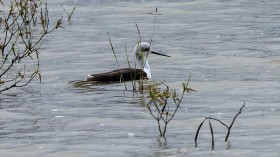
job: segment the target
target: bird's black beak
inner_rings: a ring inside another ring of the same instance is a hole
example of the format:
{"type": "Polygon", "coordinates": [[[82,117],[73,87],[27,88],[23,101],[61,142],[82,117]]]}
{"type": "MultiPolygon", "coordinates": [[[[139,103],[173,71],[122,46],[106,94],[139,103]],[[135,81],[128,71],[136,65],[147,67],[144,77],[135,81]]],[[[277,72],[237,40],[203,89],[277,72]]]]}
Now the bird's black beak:
{"type": "Polygon", "coordinates": [[[153,54],[159,55],[167,57],[171,57],[171,56],[163,54],[153,51],[150,52],[153,54]]]}

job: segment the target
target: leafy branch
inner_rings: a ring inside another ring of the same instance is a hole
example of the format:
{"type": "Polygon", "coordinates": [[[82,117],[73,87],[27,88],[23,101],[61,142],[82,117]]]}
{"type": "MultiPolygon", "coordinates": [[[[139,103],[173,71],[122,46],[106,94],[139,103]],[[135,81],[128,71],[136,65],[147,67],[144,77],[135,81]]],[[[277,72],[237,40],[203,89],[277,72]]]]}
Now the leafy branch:
{"type": "Polygon", "coordinates": [[[3,1],[1,1],[0,5],[3,5],[0,8],[0,27],[2,31],[0,33],[0,50],[1,54],[0,63],[0,93],[16,87],[21,87],[25,86],[31,82],[35,77],[39,77],[41,82],[41,75],[39,69],[40,64],[39,57],[39,51],[42,45],[42,41],[45,36],[50,33],[57,29],[62,28],[62,18],[56,20],[55,25],[51,28],[49,28],[50,23],[47,4],[47,1],[43,0],[11,0],[9,7],[6,7],[3,1]]]}
{"type": "Polygon", "coordinates": [[[156,83],[150,84],[148,86],[148,94],[147,99],[149,99],[148,103],[146,105],[147,109],[148,109],[151,116],[157,121],[159,133],[160,133],[160,137],[164,137],[165,139],[165,136],[169,122],[174,118],[176,113],[180,107],[185,94],[196,90],[194,90],[188,87],[191,75],[190,75],[187,82],[182,84],[183,87],[183,91],[181,95],[177,93],[178,92],[174,89],[170,89],[167,85],[163,83],[164,84],[166,88],[164,90],[160,90],[157,85],[156,83]],[[172,105],[169,102],[169,100],[173,102],[172,105]]]}

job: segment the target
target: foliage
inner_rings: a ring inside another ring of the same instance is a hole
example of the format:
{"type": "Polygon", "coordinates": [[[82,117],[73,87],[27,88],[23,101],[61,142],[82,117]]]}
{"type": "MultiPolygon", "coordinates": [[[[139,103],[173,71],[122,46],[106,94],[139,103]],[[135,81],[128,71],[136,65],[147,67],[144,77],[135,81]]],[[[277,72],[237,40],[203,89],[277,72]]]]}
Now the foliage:
{"type": "Polygon", "coordinates": [[[190,75],[188,80],[187,83],[183,83],[182,86],[183,86],[183,90],[181,95],[177,93],[178,92],[174,89],[170,89],[166,84],[164,84],[166,88],[163,90],[160,89],[156,83],[149,84],[148,87],[148,94],[147,99],[149,99],[148,104],[147,102],[146,106],[150,113],[153,118],[157,121],[159,133],[160,133],[160,137],[165,137],[166,132],[168,123],[173,119],[177,111],[180,107],[185,94],[194,91],[194,90],[188,87],[191,75],[190,75]],[[171,104],[168,102],[172,101],[173,103],[171,104]]]}
{"type": "Polygon", "coordinates": [[[21,87],[25,86],[31,82],[37,75],[41,82],[41,75],[39,69],[40,62],[39,59],[39,51],[42,45],[42,41],[45,36],[50,33],[59,28],[62,28],[62,18],[56,20],[55,24],[52,28],[48,28],[50,23],[47,4],[47,0],[11,0],[9,5],[0,0],[0,49],[1,53],[0,72],[0,93],[9,89],[17,87],[21,87]]]}

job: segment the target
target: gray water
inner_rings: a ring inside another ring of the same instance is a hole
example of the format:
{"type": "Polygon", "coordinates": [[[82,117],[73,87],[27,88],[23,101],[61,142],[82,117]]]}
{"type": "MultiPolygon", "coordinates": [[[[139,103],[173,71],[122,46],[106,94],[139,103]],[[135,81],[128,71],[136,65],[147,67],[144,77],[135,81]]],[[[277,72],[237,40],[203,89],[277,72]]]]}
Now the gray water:
{"type": "Polygon", "coordinates": [[[1,100],[0,121],[0,156],[10,157],[19,156],[23,157],[38,156],[43,157],[112,156],[116,157],[129,156],[156,156],[160,157],[189,156],[247,156],[259,156],[266,157],[279,156],[280,152],[279,101],[280,77],[280,0],[190,0],[186,1],[174,0],[157,1],[135,0],[131,1],[125,0],[77,0],[73,1],[61,0],[48,0],[51,19],[67,16],[61,6],[70,11],[75,5],[76,9],[70,23],[64,22],[64,29],[55,32],[47,37],[41,51],[41,62],[42,84],[37,80],[25,87],[8,91],[9,95],[1,100]],[[132,50],[137,41],[138,35],[135,24],[138,24],[143,41],[149,41],[152,36],[154,21],[154,16],[148,13],[154,13],[156,6],[160,15],[157,16],[152,45],[152,49],[173,56],[169,58],[149,55],[149,62],[151,67],[153,80],[157,82],[162,81],[171,87],[180,90],[182,82],[187,81],[187,76],[191,73],[190,87],[197,91],[185,96],[182,105],[174,119],[170,122],[166,136],[167,144],[159,143],[156,122],[149,114],[148,110],[144,106],[145,102],[139,94],[124,90],[124,84],[109,84],[97,85],[86,88],[76,88],[67,83],[74,80],[82,80],[87,74],[108,71],[117,68],[108,39],[108,32],[119,60],[121,67],[126,67],[125,46],[129,52],[129,59],[133,60],[132,50]],[[213,123],[215,134],[215,149],[211,151],[211,138],[209,128],[204,126],[201,131],[196,149],[194,145],[195,131],[206,115],[217,118],[229,124],[244,102],[246,106],[235,122],[229,138],[229,143],[223,142],[227,130],[217,123],[213,123]]]}

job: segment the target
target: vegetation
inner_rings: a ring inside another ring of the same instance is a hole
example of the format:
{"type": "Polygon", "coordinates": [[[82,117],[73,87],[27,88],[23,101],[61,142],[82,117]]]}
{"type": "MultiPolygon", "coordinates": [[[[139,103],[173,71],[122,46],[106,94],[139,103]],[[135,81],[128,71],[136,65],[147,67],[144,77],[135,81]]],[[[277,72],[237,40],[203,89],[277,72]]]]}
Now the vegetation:
{"type": "Polygon", "coordinates": [[[183,90],[181,95],[177,93],[178,92],[174,89],[170,89],[166,84],[164,84],[166,88],[164,90],[160,90],[160,88],[158,88],[157,83],[153,83],[148,85],[148,94],[147,99],[149,99],[148,104],[147,102],[146,106],[150,113],[153,118],[157,121],[158,127],[159,132],[161,137],[165,138],[165,135],[167,130],[167,126],[172,119],[173,119],[181,104],[184,97],[185,93],[189,93],[193,91],[195,91],[194,90],[188,87],[190,79],[191,74],[188,79],[187,83],[183,83],[182,86],[183,86],[183,90]],[[170,101],[172,102],[174,103],[170,103],[170,101]]]}
{"type": "Polygon", "coordinates": [[[64,10],[68,17],[67,20],[68,18],[68,22],[71,22],[71,19],[76,8],[76,7],[73,8],[71,12],[68,12],[62,5],[63,10],[64,10]]]}
{"type": "MultiPolygon", "coordinates": [[[[132,80],[133,92],[138,92],[142,94],[142,96],[147,95],[145,98],[147,99],[146,107],[149,111],[150,115],[157,121],[157,123],[159,134],[159,138],[163,138],[166,143],[166,138],[165,136],[167,131],[167,127],[170,122],[175,116],[177,112],[180,107],[185,94],[196,90],[189,88],[189,84],[191,76],[190,75],[186,83],[182,84],[183,89],[181,95],[174,89],[170,89],[169,86],[162,82],[161,83],[165,86],[164,90],[159,87],[157,82],[151,82],[144,79],[136,80],[132,80]],[[144,83],[145,85],[146,88],[144,88],[144,83]],[[137,85],[138,83],[138,89],[137,85]]],[[[199,126],[196,133],[195,140],[195,145],[197,148],[197,141],[200,129],[206,120],[209,120],[209,125],[211,133],[212,141],[212,151],[214,148],[214,131],[211,122],[213,120],[218,122],[227,128],[228,131],[226,136],[225,141],[227,141],[230,134],[231,129],[238,115],[241,114],[242,109],[245,107],[245,102],[238,113],[237,113],[232,122],[229,126],[220,120],[215,118],[210,117],[206,117],[203,121],[199,126]]],[[[110,38],[109,36],[110,47],[111,46],[118,68],[120,68],[118,60],[110,38]]],[[[150,45],[152,44],[152,40],[155,28],[156,16],[159,15],[156,7],[156,13],[151,15],[155,15],[152,37],[150,41],[150,45]]],[[[138,36],[138,43],[142,42],[141,41],[141,36],[139,28],[137,24],[136,25],[138,36]]],[[[124,83],[125,90],[128,90],[125,82],[122,76],[120,78],[120,82],[124,83]]],[[[127,56],[127,62],[130,69],[131,65],[127,56]]],[[[136,68],[136,60],[134,60],[134,68],[136,68]]],[[[130,78],[134,78],[132,73],[130,78]]],[[[126,55],[127,55],[127,51],[125,46],[126,55]]]]}
{"type": "MultiPolygon", "coordinates": [[[[1,59],[0,66],[0,93],[7,90],[28,85],[37,76],[41,82],[41,75],[39,70],[40,64],[39,54],[43,39],[48,34],[62,27],[62,18],[57,19],[54,25],[50,29],[50,23],[47,4],[46,0],[11,0],[10,4],[6,4],[1,0],[0,1],[0,45],[1,59]]],[[[169,86],[162,82],[164,89],[161,89],[156,82],[149,82],[143,79],[132,81],[133,92],[139,92],[144,95],[147,101],[146,106],[151,116],[156,120],[158,125],[159,137],[162,137],[166,140],[165,136],[167,131],[167,126],[175,116],[182,103],[185,94],[195,91],[189,87],[191,75],[190,75],[186,83],[182,83],[182,92],[179,94],[176,89],[170,89],[169,86]],[[144,82],[146,85],[146,93],[143,93],[144,89],[144,82]],[[139,86],[136,88],[137,82],[139,86]]],[[[214,148],[214,130],[211,121],[216,121],[227,128],[227,132],[225,140],[227,142],[232,128],[235,121],[238,116],[242,111],[245,106],[245,102],[233,119],[230,125],[228,125],[218,119],[210,117],[206,117],[200,124],[196,132],[195,139],[195,146],[198,146],[197,142],[199,133],[204,123],[208,119],[212,140],[212,151],[214,148]]],[[[120,67],[110,37],[109,38],[110,44],[119,69],[120,67]]],[[[156,8],[155,18],[154,21],[154,25],[150,45],[151,45],[155,28],[156,16],[159,15],[156,8]]],[[[64,9],[68,16],[68,21],[70,21],[76,7],[69,13],[64,9]]],[[[138,25],[136,25],[139,37],[137,43],[141,43],[141,37],[138,25]]],[[[123,82],[126,90],[128,89],[122,76],[119,82],[123,82]]],[[[127,56],[127,62],[130,69],[131,65],[127,56]]],[[[136,68],[136,61],[134,61],[134,68],[136,68]]],[[[125,46],[126,55],[128,54],[125,46]]]]}
{"type": "MultiPolygon", "coordinates": [[[[143,79],[137,80],[133,80],[135,77],[133,73],[131,73],[132,92],[139,93],[141,97],[144,97],[147,102],[145,106],[148,110],[151,116],[157,121],[157,125],[159,133],[159,137],[158,139],[161,144],[160,138],[163,138],[166,143],[166,134],[168,125],[175,116],[177,112],[181,106],[184,96],[188,93],[196,91],[191,88],[189,88],[189,84],[191,76],[190,74],[187,82],[182,84],[182,92],[178,93],[176,89],[170,89],[169,86],[162,82],[163,88],[159,86],[158,82],[152,82],[142,78],[143,79]]],[[[212,141],[212,151],[214,148],[214,132],[211,121],[216,121],[226,127],[228,131],[226,136],[225,141],[228,141],[231,129],[238,115],[241,114],[242,109],[245,107],[245,102],[236,115],[229,126],[220,120],[215,118],[210,117],[206,117],[200,124],[197,130],[195,137],[195,146],[198,146],[197,142],[200,129],[206,120],[208,120],[211,133],[212,141]]],[[[119,61],[116,54],[110,37],[108,32],[108,37],[109,41],[118,69],[120,69],[119,61]]],[[[74,81],[74,86],[78,87],[82,87],[84,85],[93,85],[86,81],[74,81]]],[[[136,68],[137,61],[135,59],[133,67],[128,58],[126,46],[125,48],[127,63],[129,68],[136,68]]],[[[126,83],[124,78],[120,71],[120,78],[119,82],[123,83],[126,91],[129,90],[126,83]]],[[[138,36],[138,43],[142,42],[141,41],[141,37],[140,30],[137,24],[136,25],[138,36]]],[[[155,22],[152,33],[152,37],[150,41],[150,45],[151,45],[154,32],[155,28],[155,22]]],[[[156,13],[151,15],[154,15],[156,20],[156,16],[159,15],[156,8],[156,13]]]]}
{"type": "Polygon", "coordinates": [[[11,0],[9,5],[0,0],[0,49],[1,53],[0,72],[0,93],[8,90],[12,88],[21,87],[25,86],[31,82],[35,77],[39,77],[40,82],[41,80],[41,75],[39,69],[40,63],[39,56],[39,52],[42,45],[42,41],[45,36],[50,33],[59,28],[62,28],[62,18],[56,20],[56,23],[50,28],[50,23],[47,4],[47,0],[11,0]]]}
{"type": "Polygon", "coordinates": [[[210,117],[205,117],[205,118],[199,126],[196,133],[195,140],[195,147],[197,147],[197,141],[199,133],[200,130],[205,121],[208,120],[209,122],[209,126],[211,134],[212,142],[212,151],[214,148],[214,131],[212,126],[211,121],[212,120],[219,122],[219,123],[227,128],[227,133],[225,138],[225,142],[227,142],[231,131],[231,129],[238,115],[241,114],[242,109],[245,107],[245,101],[242,107],[241,107],[239,111],[235,116],[232,121],[230,125],[226,125],[225,123],[218,119],[210,117]]]}
{"type": "MultiPolygon", "coordinates": [[[[147,86],[150,86],[149,82],[142,76],[144,76],[143,71],[142,71],[140,75],[141,80],[136,80],[132,79],[131,84],[132,82],[132,91],[134,92],[138,92],[142,94],[143,94],[144,86],[144,84],[147,84],[147,86]]],[[[157,15],[161,15],[162,14],[158,14],[158,11],[156,7],[155,14],[151,13],[147,13],[153,15],[154,15],[154,22],[153,29],[151,34],[150,45],[152,45],[152,41],[155,29],[157,15]]],[[[109,34],[108,32],[108,36],[111,48],[115,59],[118,67],[119,70],[120,68],[119,63],[113,46],[112,42],[110,38],[109,34]]],[[[137,67],[137,62],[135,57],[134,59],[134,64],[131,66],[130,62],[128,58],[126,46],[125,48],[127,63],[129,68],[133,68],[136,69],[137,67]]],[[[139,27],[136,23],[136,25],[138,36],[137,43],[141,43],[142,39],[139,27]]],[[[128,89],[126,85],[125,81],[121,73],[120,74],[120,82],[122,82],[124,84],[125,90],[129,90],[128,89]]],[[[133,73],[129,74],[131,75],[131,78],[135,78],[136,73],[131,72],[133,73]]],[[[144,56],[144,58],[147,58],[149,56],[144,56]]],[[[141,52],[141,56],[143,56],[142,51],[141,52]]],[[[148,55],[147,53],[146,55],[148,55]]],[[[144,65],[144,62],[143,63],[144,65]]]]}

